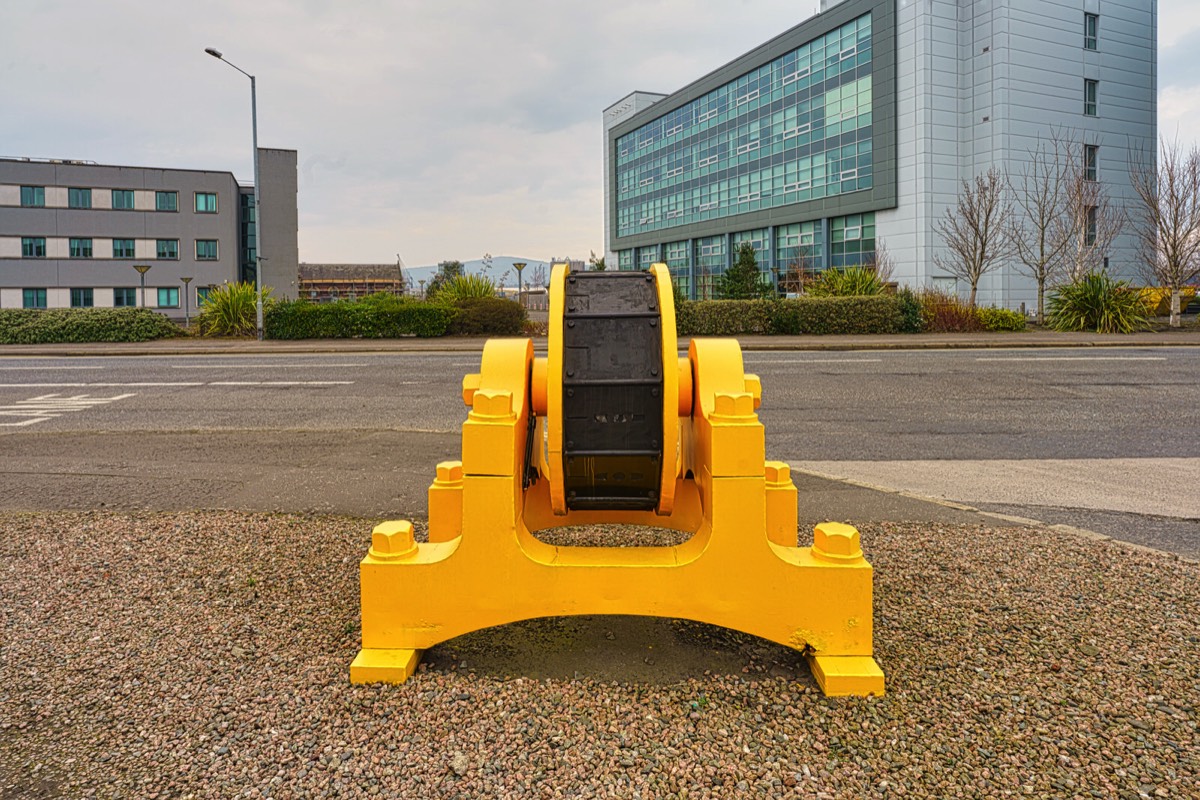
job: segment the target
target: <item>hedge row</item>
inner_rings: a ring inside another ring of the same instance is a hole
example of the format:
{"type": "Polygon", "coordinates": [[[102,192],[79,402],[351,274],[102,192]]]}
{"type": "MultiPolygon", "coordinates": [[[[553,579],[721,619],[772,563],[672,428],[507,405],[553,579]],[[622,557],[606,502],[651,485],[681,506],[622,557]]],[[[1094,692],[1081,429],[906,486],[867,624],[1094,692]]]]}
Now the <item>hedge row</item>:
{"type": "Polygon", "coordinates": [[[275,303],[264,312],[264,337],[271,339],[292,340],[330,338],[398,338],[407,336],[434,337],[446,335],[453,315],[453,310],[432,304],[416,303],[381,308],[373,304],[344,301],[316,304],[300,300],[275,303]]]}
{"type": "Polygon", "coordinates": [[[264,318],[264,336],[271,339],[364,338],[436,337],[446,335],[490,335],[513,336],[522,334],[525,312],[517,303],[499,298],[480,298],[461,301],[452,306],[433,303],[340,301],[323,304],[314,304],[303,300],[278,302],[267,309],[264,318]]]}
{"type": "Polygon", "coordinates": [[[838,297],[811,297],[775,300],[752,300],[690,301],[682,303],[676,309],[678,335],[815,335],[838,334],[889,334],[921,331],[920,306],[911,294],[902,293],[897,295],[838,297]]]}
{"type": "Polygon", "coordinates": [[[160,313],[144,308],[77,308],[73,309],[0,309],[0,344],[36,344],[102,342],[141,342],[177,336],[182,333],[180,328],[160,313]]]}

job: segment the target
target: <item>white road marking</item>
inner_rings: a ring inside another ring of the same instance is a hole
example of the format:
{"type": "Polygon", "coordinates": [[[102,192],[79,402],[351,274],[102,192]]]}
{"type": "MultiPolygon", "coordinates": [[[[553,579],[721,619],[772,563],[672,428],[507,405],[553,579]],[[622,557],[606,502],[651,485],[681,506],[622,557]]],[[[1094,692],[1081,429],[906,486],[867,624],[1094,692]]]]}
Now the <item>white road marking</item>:
{"type": "Polygon", "coordinates": [[[976,357],[976,361],[1020,362],[1053,361],[1166,361],[1167,357],[1147,356],[1055,356],[1047,357],[1032,356],[1028,357],[976,357]]]}
{"type": "Polygon", "coordinates": [[[875,358],[846,358],[842,359],[767,359],[763,360],[753,359],[745,359],[747,363],[751,363],[768,365],[773,364],[813,364],[836,363],[879,363],[883,359],[875,358]]]}
{"type": "Polygon", "coordinates": [[[0,366],[0,370],[37,370],[41,371],[48,370],[97,370],[104,368],[100,366],[41,366],[37,367],[25,366],[0,366]]]}
{"type": "Polygon", "coordinates": [[[357,368],[370,366],[363,364],[190,364],[186,365],[169,365],[174,369],[285,369],[298,368],[314,370],[328,368],[357,368]]]}
{"type": "Polygon", "coordinates": [[[59,389],[59,387],[76,386],[203,386],[203,383],[150,383],[150,380],[145,383],[127,383],[123,384],[113,383],[77,384],[0,384],[0,389],[21,389],[26,386],[33,386],[39,389],[59,389]]]}
{"type": "Polygon", "coordinates": [[[40,383],[0,384],[0,388],[50,388],[103,387],[191,387],[214,386],[320,386],[353,385],[354,381],[226,381],[214,381],[210,382],[130,382],[126,383],[112,382],[72,383],[40,383]]]}
{"type": "Polygon", "coordinates": [[[107,398],[78,395],[70,397],[63,397],[57,394],[43,395],[0,407],[0,417],[26,418],[13,422],[0,422],[0,427],[15,427],[26,426],[54,419],[64,413],[79,411],[135,396],[132,392],[107,398]]]}
{"type": "Polygon", "coordinates": [[[204,384],[210,386],[322,386],[345,385],[352,385],[354,381],[215,381],[204,384]]]}

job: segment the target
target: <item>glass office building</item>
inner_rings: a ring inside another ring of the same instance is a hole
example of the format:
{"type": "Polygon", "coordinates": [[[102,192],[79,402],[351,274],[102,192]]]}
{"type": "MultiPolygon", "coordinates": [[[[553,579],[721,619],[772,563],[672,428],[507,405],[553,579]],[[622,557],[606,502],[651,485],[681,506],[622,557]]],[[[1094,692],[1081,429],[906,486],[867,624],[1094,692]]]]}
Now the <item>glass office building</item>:
{"type": "MultiPolygon", "coordinates": [[[[677,285],[693,298],[709,297],[714,278],[730,267],[741,244],[753,246],[763,275],[785,292],[797,289],[799,275],[871,261],[885,246],[897,284],[968,294],[969,283],[955,267],[937,223],[956,207],[962,186],[993,167],[1012,179],[1030,169],[1030,153],[1046,148],[1054,132],[1069,132],[1079,152],[1086,154],[1086,174],[1119,207],[1138,202],[1129,180],[1129,153],[1156,151],[1156,0],[1134,4],[1065,4],[1031,0],[947,0],[935,4],[892,0],[820,0],[821,12],[671,94],[632,92],[604,111],[605,253],[609,263],[631,270],[659,261],[667,264],[677,285]]],[[[978,282],[979,303],[1018,310],[1036,301],[1036,283],[1017,258],[1004,258],[978,282]]],[[[1139,259],[1136,239],[1127,231],[1091,259],[1115,277],[1137,279],[1139,259]]]]}
{"type": "MultiPolygon", "coordinates": [[[[666,262],[677,284],[690,297],[710,297],[713,278],[726,270],[742,243],[753,245],[765,277],[785,285],[796,272],[857,263],[874,252],[873,212],[831,216],[840,198],[870,196],[878,178],[895,181],[889,172],[878,177],[874,157],[876,133],[875,40],[880,28],[870,3],[859,3],[866,11],[830,20],[816,33],[796,29],[682,91],[658,101],[629,120],[610,127],[608,159],[609,245],[619,269],[640,269],[658,261],[666,262]]],[[[890,131],[892,116],[886,113],[884,130],[890,131]]]]}

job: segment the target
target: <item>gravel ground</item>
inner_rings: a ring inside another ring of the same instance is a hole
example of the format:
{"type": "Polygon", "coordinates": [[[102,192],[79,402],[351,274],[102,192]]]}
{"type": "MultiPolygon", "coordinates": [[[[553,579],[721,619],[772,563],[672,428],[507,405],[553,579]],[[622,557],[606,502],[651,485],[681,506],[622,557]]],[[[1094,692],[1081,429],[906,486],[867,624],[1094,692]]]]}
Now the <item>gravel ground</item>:
{"type": "MultiPolygon", "coordinates": [[[[405,686],[350,686],[347,667],[358,648],[357,563],[368,545],[370,523],[358,519],[222,513],[0,515],[0,798],[87,797],[832,797],[1200,797],[1200,566],[1177,559],[1035,529],[900,525],[863,526],[864,547],[876,568],[876,654],[889,680],[886,698],[825,699],[795,652],[742,635],[686,622],[604,617],[537,621],[473,634],[432,650],[422,670],[405,686]],[[627,671],[634,656],[648,669],[639,677],[627,671]]],[[[627,537],[627,530],[565,533],[578,542],[627,537]]]]}

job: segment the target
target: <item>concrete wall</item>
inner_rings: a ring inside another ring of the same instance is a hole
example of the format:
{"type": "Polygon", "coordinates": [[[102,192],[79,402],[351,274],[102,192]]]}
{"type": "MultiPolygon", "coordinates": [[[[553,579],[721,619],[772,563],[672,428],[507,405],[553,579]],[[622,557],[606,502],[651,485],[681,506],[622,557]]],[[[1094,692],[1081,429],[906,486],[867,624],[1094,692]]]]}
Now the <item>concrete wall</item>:
{"type": "Polygon", "coordinates": [[[297,151],[260,148],[260,201],[262,205],[260,254],[263,258],[263,285],[273,287],[273,296],[278,299],[296,299],[298,283],[298,226],[297,203],[298,188],[297,151]]]}

